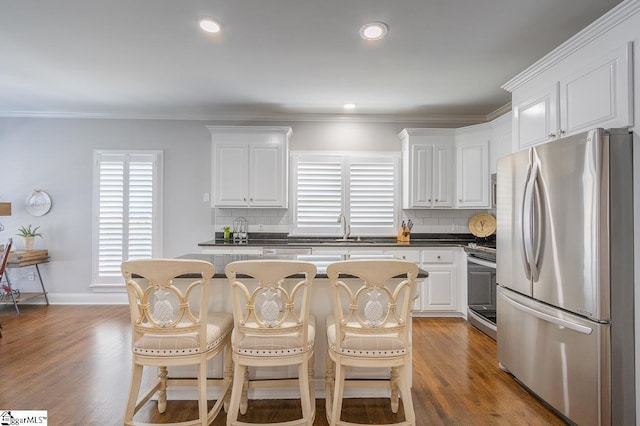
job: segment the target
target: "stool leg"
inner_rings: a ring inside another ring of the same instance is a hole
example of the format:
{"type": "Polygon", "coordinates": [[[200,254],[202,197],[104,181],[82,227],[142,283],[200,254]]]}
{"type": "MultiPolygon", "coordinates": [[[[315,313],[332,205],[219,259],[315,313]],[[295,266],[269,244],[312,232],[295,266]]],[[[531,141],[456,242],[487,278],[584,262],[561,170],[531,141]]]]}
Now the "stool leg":
{"type": "Polygon", "coordinates": [[[198,401],[199,417],[202,426],[207,426],[208,422],[207,390],[207,363],[206,356],[203,355],[198,368],[198,383],[199,397],[198,401]]]}
{"type": "Polygon", "coordinates": [[[159,367],[158,370],[159,385],[158,394],[158,413],[165,413],[167,404],[166,390],[167,384],[168,371],[166,366],[164,367],[159,367]]]}
{"type": "Polygon", "coordinates": [[[224,403],[223,408],[225,412],[229,412],[229,408],[231,395],[231,389],[233,381],[233,365],[231,343],[227,342],[223,353],[224,371],[224,403]]]}
{"type": "Polygon", "coordinates": [[[394,414],[398,412],[399,406],[399,387],[398,383],[399,379],[398,367],[392,367],[390,372],[391,402],[391,409],[394,414]]]}
{"type": "Polygon", "coordinates": [[[311,404],[312,414],[312,418],[315,418],[316,411],[315,409],[316,405],[315,386],[315,382],[314,378],[315,372],[314,366],[315,358],[314,354],[312,353],[309,359],[308,370],[308,378],[310,398],[311,404]]]}
{"type": "Polygon", "coordinates": [[[240,413],[244,415],[248,409],[248,400],[249,378],[249,371],[248,367],[245,367],[243,382],[241,397],[240,406],[240,413]]]}
{"type": "Polygon", "coordinates": [[[327,354],[326,361],[325,389],[325,404],[327,421],[331,424],[331,418],[333,398],[334,384],[334,363],[329,354],[327,354]]]}
{"type": "Polygon", "coordinates": [[[302,410],[302,414],[303,418],[308,426],[312,426],[313,422],[312,414],[311,401],[310,395],[308,369],[309,371],[309,360],[305,359],[298,367],[298,379],[300,391],[301,404],[302,410]]]}
{"type": "Polygon", "coordinates": [[[335,373],[335,383],[333,395],[332,410],[330,425],[334,426],[340,421],[343,396],[344,389],[345,371],[345,367],[339,364],[339,357],[336,362],[335,373]]]}
{"type": "Polygon", "coordinates": [[[399,368],[399,376],[400,374],[399,383],[401,396],[404,410],[405,420],[408,423],[414,425],[416,424],[415,419],[415,414],[413,405],[411,389],[408,382],[408,370],[405,364],[399,368]]]}
{"type": "Polygon", "coordinates": [[[237,422],[240,409],[241,398],[243,391],[243,387],[245,376],[246,366],[239,365],[237,359],[234,368],[233,382],[229,410],[227,413],[227,426],[235,425],[237,422]]]}
{"type": "Polygon", "coordinates": [[[135,411],[138,396],[141,384],[143,369],[143,365],[137,365],[134,361],[132,364],[132,373],[130,385],[129,395],[125,412],[124,420],[125,424],[129,424],[132,422],[135,411]]]}

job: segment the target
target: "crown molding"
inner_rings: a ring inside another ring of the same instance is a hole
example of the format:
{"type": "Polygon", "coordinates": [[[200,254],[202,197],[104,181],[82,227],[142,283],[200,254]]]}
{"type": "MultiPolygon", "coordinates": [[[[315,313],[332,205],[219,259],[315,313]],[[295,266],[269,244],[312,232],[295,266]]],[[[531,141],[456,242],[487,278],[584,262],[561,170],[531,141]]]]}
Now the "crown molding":
{"type": "Polygon", "coordinates": [[[302,113],[298,114],[292,113],[224,113],[202,114],[168,114],[114,113],[70,112],[46,111],[0,111],[0,117],[5,118],[79,119],[115,119],[204,121],[225,123],[234,122],[276,122],[280,123],[289,122],[343,122],[382,123],[395,123],[444,126],[451,126],[455,127],[476,124],[488,121],[488,115],[423,115],[425,116],[394,114],[316,114],[302,113]]]}
{"type": "Polygon", "coordinates": [[[486,120],[484,121],[491,122],[504,116],[512,111],[512,103],[510,102],[492,112],[488,114],[487,113],[486,120]]]}
{"type": "Polygon", "coordinates": [[[540,74],[599,37],[608,31],[631,17],[640,11],[640,0],[625,0],[601,17],[556,48],[522,72],[510,80],[501,87],[507,91],[512,92],[536,76],[540,74]]]}

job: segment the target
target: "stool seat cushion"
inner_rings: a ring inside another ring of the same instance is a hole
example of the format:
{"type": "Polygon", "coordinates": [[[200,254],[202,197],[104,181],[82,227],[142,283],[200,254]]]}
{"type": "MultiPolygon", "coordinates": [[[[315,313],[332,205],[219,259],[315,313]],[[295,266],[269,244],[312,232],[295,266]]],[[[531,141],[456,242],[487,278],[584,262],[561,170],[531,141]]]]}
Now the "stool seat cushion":
{"type": "MultiPolygon", "coordinates": [[[[360,334],[356,335],[347,332],[340,348],[340,353],[346,355],[374,357],[376,356],[383,357],[402,355],[406,353],[406,349],[404,345],[403,340],[399,338],[397,333],[365,335],[360,334]]],[[[336,342],[336,328],[333,317],[327,317],[327,338],[329,349],[335,352],[337,351],[336,342]]]]}
{"type": "MultiPolygon", "coordinates": [[[[292,333],[273,335],[247,334],[238,342],[238,334],[235,329],[232,333],[232,346],[236,353],[255,356],[279,356],[303,353],[313,349],[316,329],[316,320],[313,315],[309,315],[308,334],[307,342],[301,342],[299,333],[292,333]]],[[[289,327],[295,324],[286,322],[282,326],[289,327]]]]}
{"type": "MultiPolygon", "coordinates": [[[[145,334],[133,344],[133,353],[140,355],[166,356],[187,355],[195,354],[200,352],[198,345],[198,332],[187,333],[169,336],[160,334],[145,334]]],[[[231,313],[216,312],[218,313],[208,313],[208,318],[206,342],[206,349],[209,350],[217,346],[229,333],[233,326],[233,317],[231,313]]],[[[179,324],[176,328],[180,328],[179,324]]]]}

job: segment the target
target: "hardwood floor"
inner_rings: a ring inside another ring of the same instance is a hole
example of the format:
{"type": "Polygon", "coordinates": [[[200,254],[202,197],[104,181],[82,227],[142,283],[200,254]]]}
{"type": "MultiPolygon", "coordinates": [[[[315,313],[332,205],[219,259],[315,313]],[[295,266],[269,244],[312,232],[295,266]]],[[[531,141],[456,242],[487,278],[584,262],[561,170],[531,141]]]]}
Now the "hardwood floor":
{"type": "MultiPolygon", "coordinates": [[[[55,306],[21,305],[21,316],[16,316],[11,306],[0,306],[0,322],[4,327],[0,345],[0,409],[48,409],[49,425],[117,425],[122,423],[130,376],[130,335],[128,306],[55,306]]],[[[433,319],[414,319],[414,362],[413,397],[418,425],[557,425],[566,424],[497,367],[496,343],[461,319],[433,319]]],[[[387,399],[351,399],[345,401],[345,421],[381,423],[400,420],[391,413],[387,399]]],[[[249,421],[279,421],[296,418],[300,404],[293,400],[250,401],[250,409],[243,419],[249,421]]],[[[167,413],[159,415],[153,401],[146,404],[138,418],[159,421],[167,420],[176,421],[190,419],[197,409],[196,401],[169,401],[167,413]]],[[[327,425],[324,413],[324,400],[318,399],[315,425],[327,425]]],[[[212,424],[224,426],[226,417],[222,412],[212,424]]]]}

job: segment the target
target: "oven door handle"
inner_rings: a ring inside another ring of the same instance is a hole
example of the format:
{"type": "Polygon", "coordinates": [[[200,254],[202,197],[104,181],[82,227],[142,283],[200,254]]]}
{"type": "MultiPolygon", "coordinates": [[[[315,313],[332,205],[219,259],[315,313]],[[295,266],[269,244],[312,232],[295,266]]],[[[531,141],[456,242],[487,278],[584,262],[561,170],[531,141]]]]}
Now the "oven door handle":
{"type": "Polygon", "coordinates": [[[483,266],[494,269],[496,269],[496,263],[477,258],[468,256],[468,262],[469,262],[483,266]]]}

